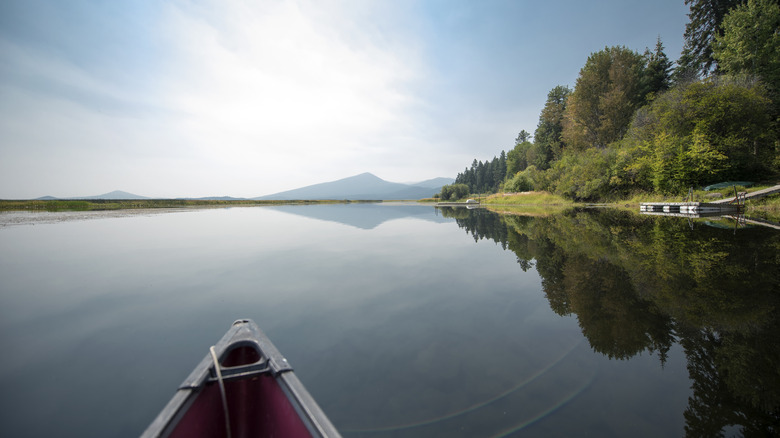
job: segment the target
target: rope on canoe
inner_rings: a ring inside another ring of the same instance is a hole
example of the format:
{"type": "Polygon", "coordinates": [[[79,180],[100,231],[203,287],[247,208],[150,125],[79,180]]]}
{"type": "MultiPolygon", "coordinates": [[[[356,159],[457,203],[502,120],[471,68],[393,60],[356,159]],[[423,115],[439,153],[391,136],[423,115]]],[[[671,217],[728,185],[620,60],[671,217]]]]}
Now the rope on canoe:
{"type": "Polygon", "coordinates": [[[210,352],[216,373],[220,389],[225,419],[226,430],[226,434],[227,438],[231,438],[231,432],[227,401],[225,387],[221,371],[221,369],[215,350],[214,346],[210,346],[210,352]]]}

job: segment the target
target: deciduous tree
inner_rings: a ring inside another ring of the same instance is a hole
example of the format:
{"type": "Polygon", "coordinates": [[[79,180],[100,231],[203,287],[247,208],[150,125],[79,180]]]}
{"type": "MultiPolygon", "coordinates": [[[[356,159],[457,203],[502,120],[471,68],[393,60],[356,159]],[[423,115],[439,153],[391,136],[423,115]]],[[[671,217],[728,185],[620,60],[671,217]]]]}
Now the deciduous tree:
{"type": "Polygon", "coordinates": [[[780,6],[776,0],[749,0],[748,2],[733,9],[724,17],[722,24],[723,33],[716,36],[713,45],[713,55],[723,72],[735,74],[749,74],[759,76],[770,89],[776,102],[776,94],[780,88],[780,6]]]}
{"type": "Polygon", "coordinates": [[[647,120],[640,127],[636,122],[632,127],[632,133],[626,136],[650,156],[637,156],[635,160],[649,159],[651,164],[654,189],[664,192],[681,192],[689,187],[727,180],[753,180],[772,173],[771,165],[775,152],[774,144],[778,136],[772,129],[768,110],[771,104],[762,85],[756,81],[727,77],[714,77],[707,80],[676,87],[654,101],[644,116],[647,120]]]}
{"type": "Polygon", "coordinates": [[[506,163],[506,178],[512,178],[516,173],[524,170],[528,166],[527,157],[527,151],[531,148],[532,144],[526,140],[520,143],[517,143],[513,149],[507,154],[506,163]]]}
{"type": "Polygon", "coordinates": [[[562,138],[566,144],[580,150],[590,147],[604,148],[610,143],[620,139],[628,127],[634,112],[645,101],[641,81],[644,65],[644,57],[624,47],[616,46],[591,54],[585,65],[581,70],[573,92],[568,99],[565,111],[562,138]]]}

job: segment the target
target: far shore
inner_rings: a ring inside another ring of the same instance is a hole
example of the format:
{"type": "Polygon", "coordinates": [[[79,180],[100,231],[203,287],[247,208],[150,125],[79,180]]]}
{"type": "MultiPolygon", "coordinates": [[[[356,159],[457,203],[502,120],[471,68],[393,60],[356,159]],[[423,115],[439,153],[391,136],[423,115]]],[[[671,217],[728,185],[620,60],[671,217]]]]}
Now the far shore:
{"type": "Polygon", "coordinates": [[[143,199],[123,200],[101,199],[77,200],[64,200],[0,200],[0,211],[95,211],[141,209],[201,208],[215,207],[289,205],[319,204],[364,203],[388,202],[379,200],[208,200],[186,199],[143,199]]]}
{"type": "MultiPolygon", "coordinates": [[[[78,200],[0,200],[0,211],[17,211],[40,212],[141,210],[203,208],[215,208],[252,206],[297,205],[367,203],[390,203],[407,202],[437,204],[444,206],[471,206],[478,205],[499,212],[506,209],[531,208],[535,210],[547,208],[553,211],[573,207],[606,207],[638,209],[641,202],[665,201],[672,200],[679,201],[678,197],[666,197],[655,194],[638,194],[629,199],[607,201],[596,203],[577,202],[548,192],[535,192],[503,193],[479,195],[474,193],[463,199],[443,201],[436,198],[429,198],[416,200],[232,200],[172,199],[142,199],[122,200],[100,199],[78,200]],[[479,204],[466,204],[467,199],[474,199],[479,204]]],[[[746,213],[780,221],[780,196],[773,195],[758,201],[749,201],[746,205],[746,213]]],[[[700,201],[713,196],[712,192],[696,192],[695,197],[700,201]]],[[[726,197],[728,193],[720,195],[726,197]]]]}

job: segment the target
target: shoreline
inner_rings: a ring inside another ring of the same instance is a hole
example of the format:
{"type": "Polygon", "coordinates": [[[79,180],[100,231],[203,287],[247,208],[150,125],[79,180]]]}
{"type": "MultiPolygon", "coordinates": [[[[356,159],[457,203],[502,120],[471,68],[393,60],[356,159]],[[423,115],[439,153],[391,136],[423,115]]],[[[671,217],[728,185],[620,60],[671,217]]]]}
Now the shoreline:
{"type": "Polygon", "coordinates": [[[46,211],[50,212],[61,211],[105,211],[172,208],[170,209],[193,208],[255,206],[289,205],[370,203],[376,203],[387,202],[380,200],[206,200],[184,199],[150,199],[132,200],[92,199],[88,200],[76,199],[60,200],[0,200],[0,211],[46,211]]]}
{"type": "MultiPolygon", "coordinates": [[[[611,208],[635,210],[639,214],[640,202],[635,198],[619,201],[599,203],[578,203],[544,192],[502,193],[485,196],[480,203],[450,202],[433,203],[431,199],[401,201],[365,200],[203,200],[181,199],[115,200],[0,200],[0,228],[17,225],[47,224],[101,218],[121,217],[201,210],[215,208],[251,207],[295,205],[413,202],[434,207],[475,208],[489,209],[500,214],[516,214],[520,210],[529,210],[529,213],[542,214],[546,211],[553,212],[571,208],[611,208]]],[[[780,215],[774,202],[767,204],[753,202],[746,203],[744,213],[746,217],[773,222],[780,222],[780,215]]]]}

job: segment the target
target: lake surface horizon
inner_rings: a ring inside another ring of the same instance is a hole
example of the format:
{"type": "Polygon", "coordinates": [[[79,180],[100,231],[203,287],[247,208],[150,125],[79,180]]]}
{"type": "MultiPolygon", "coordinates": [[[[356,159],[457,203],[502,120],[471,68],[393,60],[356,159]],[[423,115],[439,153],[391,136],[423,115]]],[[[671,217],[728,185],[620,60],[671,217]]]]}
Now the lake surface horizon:
{"type": "Polygon", "coordinates": [[[8,353],[0,368],[0,435],[137,436],[146,428],[191,370],[237,318],[252,318],[290,362],[302,382],[344,437],[503,436],[704,436],[776,432],[780,403],[779,232],[767,228],[721,228],[717,222],[640,216],[614,210],[575,210],[541,216],[501,215],[481,209],[436,209],[430,205],[382,203],[246,207],[52,219],[0,227],[0,346],[8,353]]]}

